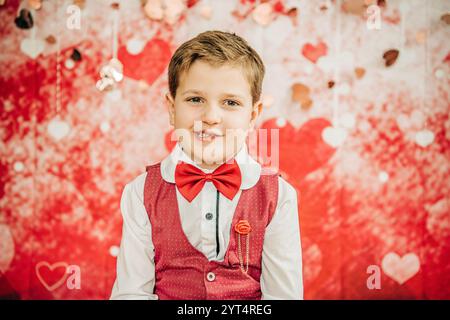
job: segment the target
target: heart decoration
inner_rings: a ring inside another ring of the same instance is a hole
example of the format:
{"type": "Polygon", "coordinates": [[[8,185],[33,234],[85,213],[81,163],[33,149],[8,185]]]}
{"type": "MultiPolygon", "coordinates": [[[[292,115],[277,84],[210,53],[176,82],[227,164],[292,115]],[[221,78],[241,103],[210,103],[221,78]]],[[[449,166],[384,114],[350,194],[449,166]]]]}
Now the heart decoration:
{"type": "Polygon", "coordinates": [[[415,136],[415,142],[420,146],[425,148],[426,147],[433,143],[435,136],[433,132],[429,130],[422,130],[418,132],[417,132],[415,136]]]}
{"type": "Polygon", "coordinates": [[[309,87],[301,83],[295,83],[292,87],[292,100],[296,102],[299,102],[302,108],[302,109],[306,110],[310,108],[311,107],[313,102],[310,97],[310,91],[309,87]]]}
{"type": "Polygon", "coordinates": [[[165,134],[164,141],[166,148],[166,150],[170,152],[175,146],[177,142],[176,138],[175,131],[176,130],[172,129],[170,131],[165,134]]]}
{"type": "Polygon", "coordinates": [[[72,60],[78,62],[82,60],[82,56],[79,50],[75,48],[74,48],[70,57],[72,60]]]}
{"type": "Polygon", "coordinates": [[[137,54],[133,54],[128,51],[126,46],[120,46],[118,53],[118,57],[123,65],[123,75],[136,80],[145,80],[150,85],[162,74],[170,60],[171,56],[171,50],[169,44],[165,41],[161,39],[152,39],[151,41],[147,42],[141,52],[137,54]]]}
{"type": "Polygon", "coordinates": [[[385,60],[385,66],[388,67],[389,67],[395,63],[399,55],[399,50],[395,49],[389,49],[391,50],[387,50],[383,55],[383,59],[385,60]]]}
{"type": "Polygon", "coordinates": [[[415,253],[411,253],[405,254],[402,258],[397,253],[392,252],[387,254],[383,257],[381,265],[384,273],[392,279],[401,285],[403,284],[417,274],[420,268],[420,262],[418,257],[415,253]]]}
{"type": "Polygon", "coordinates": [[[35,267],[35,270],[37,277],[43,286],[49,291],[53,291],[61,286],[65,281],[67,277],[67,273],[66,273],[68,265],[66,262],[58,262],[51,265],[45,261],[38,262],[35,267]]]}
{"type": "Polygon", "coordinates": [[[58,141],[67,136],[70,131],[70,127],[67,122],[57,119],[53,119],[49,124],[47,128],[47,131],[49,134],[51,136],[56,140],[58,141]]]}
{"type": "Polygon", "coordinates": [[[39,39],[33,38],[26,38],[21,41],[21,43],[20,48],[22,52],[33,59],[34,59],[40,55],[44,50],[45,44],[45,42],[39,39]]]}
{"type": "Polygon", "coordinates": [[[316,45],[314,45],[310,43],[306,43],[303,47],[301,52],[303,56],[309,60],[314,63],[316,63],[319,58],[326,55],[327,53],[327,46],[325,43],[321,42],[316,45]]]}
{"type": "Polygon", "coordinates": [[[20,15],[16,17],[14,21],[17,27],[21,29],[29,29],[33,27],[33,18],[30,11],[26,9],[21,9],[19,14],[20,15]]]}

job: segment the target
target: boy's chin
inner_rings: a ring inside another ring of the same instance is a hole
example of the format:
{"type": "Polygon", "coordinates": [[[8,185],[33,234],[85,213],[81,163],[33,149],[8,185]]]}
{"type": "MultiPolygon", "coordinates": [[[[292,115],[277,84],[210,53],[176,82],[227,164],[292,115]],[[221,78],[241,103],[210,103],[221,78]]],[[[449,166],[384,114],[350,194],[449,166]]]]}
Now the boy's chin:
{"type": "Polygon", "coordinates": [[[185,145],[184,149],[190,156],[193,161],[198,165],[204,168],[212,169],[219,166],[235,156],[239,149],[236,145],[234,148],[225,148],[223,141],[219,141],[208,144],[191,144],[189,149],[189,145],[185,145]]]}
{"type": "Polygon", "coordinates": [[[203,167],[215,167],[220,165],[224,163],[225,161],[225,156],[222,154],[209,155],[204,153],[203,154],[199,152],[199,153],[194,152],[194,161],[199,165],[203,167]]]}

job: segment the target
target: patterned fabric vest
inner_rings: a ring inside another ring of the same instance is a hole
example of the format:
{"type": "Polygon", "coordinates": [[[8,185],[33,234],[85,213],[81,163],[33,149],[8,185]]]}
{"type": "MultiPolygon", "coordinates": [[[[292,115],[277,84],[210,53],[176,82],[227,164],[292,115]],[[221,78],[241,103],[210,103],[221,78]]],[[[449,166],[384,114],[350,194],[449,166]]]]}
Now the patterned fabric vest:
{"type": "Polygon", "coordinates": [[[264,237],[266,227],[270,222],[275,211],[278,197],[278,174],[262,175],[254,187],[242,191],[232,220],[229,243],[223,261],[209,261],[205,255],[190,243],[182,228],[178,206],[175,185],[162,179],[160,171],[160,163],[146,167],[147,174],[144,190],[144,204],[150,220],[152,229],[152,239],[155,250],[155,287],[154,292],[161,299],[187,300],[192,299],[202,300],[211,299],[217,300],[228,299],[242,300],[249,299],[257,300],[261,298],[260,278],[261,274],[261,261],[264,237]],[[241,255],[239,255],[238,240],[238,234],[233,227],[241,220],[247,220],[250,224],[252,229],[249,235],[240,235],[241,255]],[[243,272],[242,265],[246,269],[247,261],[247,243],[249,243],[248,272],[243,272]]]}

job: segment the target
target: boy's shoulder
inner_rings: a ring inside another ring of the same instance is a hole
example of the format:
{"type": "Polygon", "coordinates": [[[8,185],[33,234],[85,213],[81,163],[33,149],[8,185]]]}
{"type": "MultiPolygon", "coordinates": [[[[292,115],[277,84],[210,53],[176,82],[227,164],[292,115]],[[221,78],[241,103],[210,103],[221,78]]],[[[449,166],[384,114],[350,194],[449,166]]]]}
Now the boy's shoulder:
{"type": "Polygon", "coordinates": [[[280,174],[278,174],[279,197],[279,198],[292,199],[297,198],[297,189],[290,183],[280,174]]]}
{"type": "Polygon", "coordinates": [[[159,162],[145,166],[145,170],[130,180],[127,184],[131,187],[137,189],[135,190],[140,190],[144,188],[145,182],[148,174],[151,169],[160,171],[161,165],[161,161],[159,161],[159,162]]]}
{"type": "Polygon", "coordinates": [[[140,191],[144,189],[146,179],[147,175],[147,170],[145,170],[145,171],[132,178],[126,185],[133,190],[139,193],[140,193],[140,191]]]}

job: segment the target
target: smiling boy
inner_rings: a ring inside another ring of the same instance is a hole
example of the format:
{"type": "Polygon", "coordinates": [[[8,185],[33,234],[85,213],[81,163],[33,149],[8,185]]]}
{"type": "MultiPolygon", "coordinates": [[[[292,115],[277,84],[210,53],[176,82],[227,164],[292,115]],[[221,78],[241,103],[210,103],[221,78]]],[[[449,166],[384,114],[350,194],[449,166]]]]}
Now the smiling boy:
{"type": "Polygon", "coordinates": [[[246,139],[262,110],[261,93],[265,69],[260,57],[242,38],[233,33],[218,31],[207,31],[184,43],[174,53],[168,68],[169,90],[165,97],[171,125],[175,128],[177,143],[172,151],[162,162],[148,166],[146,171],[125,186],[121,201],[121,210],[124,222],[121,245],[117,263],[117,275],[110,299],[303,299],[302,261],[296,190],[278,174],[262,174],[261,166],[248,153],[246,139]]]}

